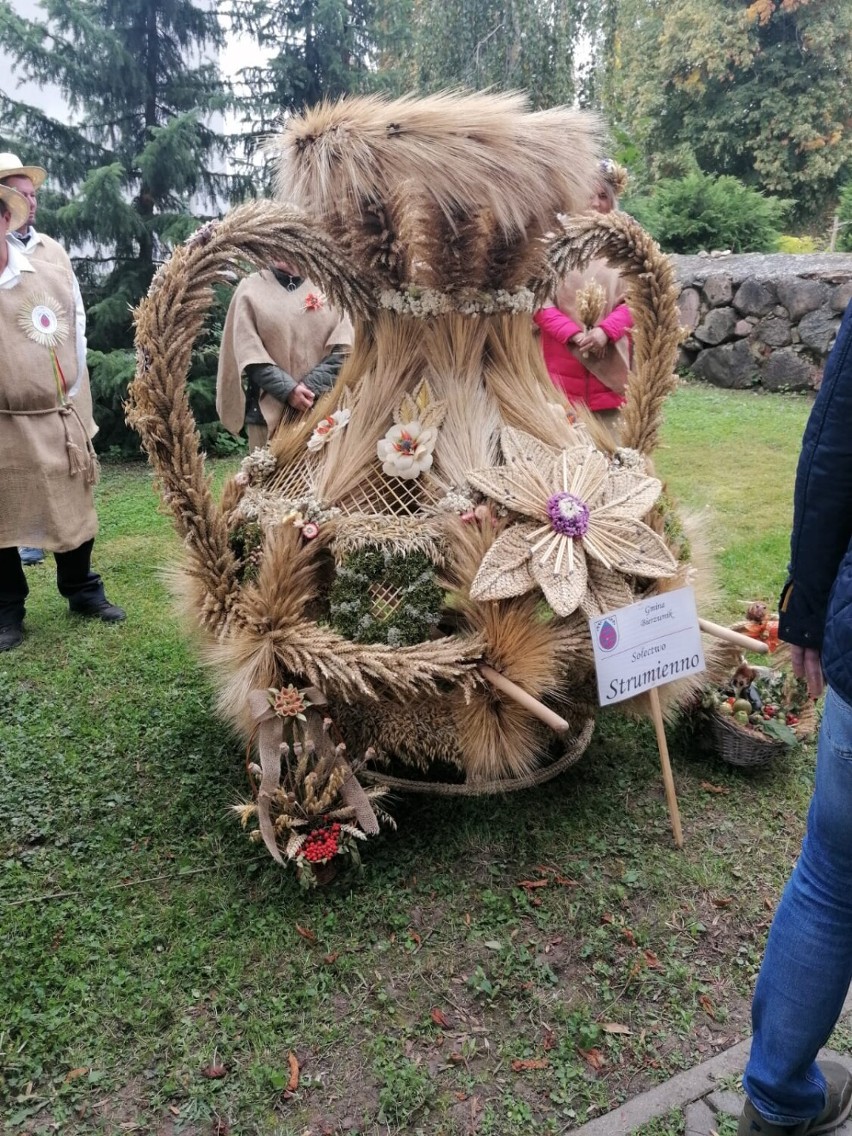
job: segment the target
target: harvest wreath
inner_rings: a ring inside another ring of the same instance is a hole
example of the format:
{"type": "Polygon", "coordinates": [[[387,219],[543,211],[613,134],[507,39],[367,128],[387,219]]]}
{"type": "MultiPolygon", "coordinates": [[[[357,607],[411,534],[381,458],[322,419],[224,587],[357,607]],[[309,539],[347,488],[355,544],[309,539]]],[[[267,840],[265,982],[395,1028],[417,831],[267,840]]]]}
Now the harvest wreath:
{"type": "MultiPolygon", "coordinates": [[[[531,113],[521,95],[478,93],[384,100],[378,97],[343,99],[289,117],[277,142],[279,204],[255,201],[202,228],[158,272],[137,315],[137,375],[130,389],[129,419],[139,432],[184,545],[178,588],[184,612],[200,634],[222,716],[247,738],[254,799],[239,809],[277,862],[295,864],[303,881],[339,858],[354,858],[362,834],[376,834],[384,817],[375,787],[465,795],[516,790],[551,779],[583,756],[598,712],[589,619],[627,603],[689,584],[701,592],[703,572],[652,463],[680,336],[675,271],[650,237],[626,214],[583,215],[599,175],[595,117],[565,107],[531,113]],[[192,347],[223,277],[277,260],[295,264],[323,296],[352,316],[356,339],[333,390],[304,415],[283,421],[266,450],[253,453],[215,502],[185,388],[192,347]],[[597,258],[620,270],[634,317],[634,365],[617,442],[605,426],[571,408],[549,380],[529,314],[567,274],[597,258]]],[[[692,679],[660,691],[667,711],[696,693],[692,679]]],[[[628,710],[648,712],[639,699],[628,710]]]]}

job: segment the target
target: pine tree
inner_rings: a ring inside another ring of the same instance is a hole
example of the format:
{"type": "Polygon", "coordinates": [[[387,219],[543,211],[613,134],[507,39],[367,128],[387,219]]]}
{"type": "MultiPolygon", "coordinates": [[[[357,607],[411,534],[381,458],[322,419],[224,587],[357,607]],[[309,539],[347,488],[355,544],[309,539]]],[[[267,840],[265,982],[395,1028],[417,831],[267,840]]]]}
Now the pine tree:
{"type": "Polygon", "coordinates": [[[378,0],[234,0],[221,6],[233,29],[254,36],[260,49],[269,53],[269,59],[243,69],[238,76],[236,105],[245,130],[243,137],[249,151],[275,129],[284,113],[300,110],[325,98],[334,98],[369,85],[376,68],[376,31],[382,31],[378,20],[389,8],[378,0]]]}
{"type": "Polygon", "coordinates": [[[211,118],[227,104],[226,90],[214,63],[207,60],[222,42],[222,30],[215,12],[190,0],[41,0],[42,18],[23,20],[7,0],[0,0],[0,46],[15,60],[15,77],[55,84],[63,94],[74,124],[63,124],[13,98],[9,90],[0,91],[0,147],[48,168],[50,192],[40,195],[39,225],[74,246],[76,267],[89,301],[89,345],[102,349],[131,343],[129,310],[145,291],[157,264],[173,242],[184,238],[197,226],[199,213],[217,212],[235,185],[222,171],[228,141],[211,126],[211,118]]]}

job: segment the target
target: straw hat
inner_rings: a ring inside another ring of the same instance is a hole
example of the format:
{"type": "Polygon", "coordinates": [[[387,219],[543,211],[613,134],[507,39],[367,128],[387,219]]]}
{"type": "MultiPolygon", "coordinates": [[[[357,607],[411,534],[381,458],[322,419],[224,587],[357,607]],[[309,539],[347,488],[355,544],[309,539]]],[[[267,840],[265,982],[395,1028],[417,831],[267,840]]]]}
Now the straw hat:
{"type": "Polygon", "coordinates": [[[26,224],[29,214],[29,204],[26,198],[14,188],[0,184],[0,202],[10,209],[12,217],[10,228],[14,230],[20,228],[26,224]]]}
{"type": "Polygon", "coordinates": [[[35,189],[39,188],[45,180],[47,176],[46,170],[39,166],[24,166],[16,155],[10,152],[2,152],[0,156],[0,182],[10,177],[21,176],[30,178],[35,189]]]}

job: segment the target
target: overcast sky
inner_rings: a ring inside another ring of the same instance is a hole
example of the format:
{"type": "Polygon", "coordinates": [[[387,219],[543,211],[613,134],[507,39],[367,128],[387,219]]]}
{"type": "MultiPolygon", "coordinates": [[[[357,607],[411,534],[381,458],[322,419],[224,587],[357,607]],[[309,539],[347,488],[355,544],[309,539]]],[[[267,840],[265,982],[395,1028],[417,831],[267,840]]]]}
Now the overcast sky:
{"type": "MultiPolygon", "coordinates": [[[[0,89],[11,97],[38,107],[51,116],[68,121],[70,116],[60,92],[55,87],[29,83],[19,83],[14,79],[11,60],[0,50],[0,89]]],[[[224,74],[230,77],[247,65],[257,62],[259,50],[256,44],[246,38],[234,36],[229,42],[220,55],[218,62],[224,74]]],[[[37,0],[11,0],[12,6],[26,19],[40,19],[44,14],[37,0]]]]}

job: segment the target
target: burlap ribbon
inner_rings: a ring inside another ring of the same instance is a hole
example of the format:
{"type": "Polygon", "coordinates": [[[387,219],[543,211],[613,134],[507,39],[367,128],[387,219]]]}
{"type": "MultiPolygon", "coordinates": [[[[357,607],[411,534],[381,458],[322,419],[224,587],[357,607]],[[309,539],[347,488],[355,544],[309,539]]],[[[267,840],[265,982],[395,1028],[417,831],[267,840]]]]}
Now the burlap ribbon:
{"type": "MultiPolygon", "coordinates": [[[[261,776],[257,800],[258,818],[263,843],[279,865],[284,863],[277,842],[271,811],[272,800],[280,785],[282,745],[284,740],[284,721],[271,707],[267,690],[256,689],[249,693],[249,708],[254,721],[261,776]]],[[[344,804],[355,809],[357,822],[366,834],[375,835],[379,830],[379,823],[366,792],[351,772],[339,790],[344,804]]],[[[318,713],[315,708],[327,705],[326,697],[317,688],[309,687],[302,692],[310,705],[307,714],[318,713]]]]}
{"type": "Polygon", "coordinates": [[[269,702],[267,690],[254,690],[249,693],[249,709],[255,721],[258,752],[261,769],[261,782],[258,793],[257,804],[260,830],[265,846],[274,859],[280,864],[284,862],[277,845],[270,809],[272,799],[280,784],[281,762],[281,750],[284,722],[275,712],[269,702]]]}

